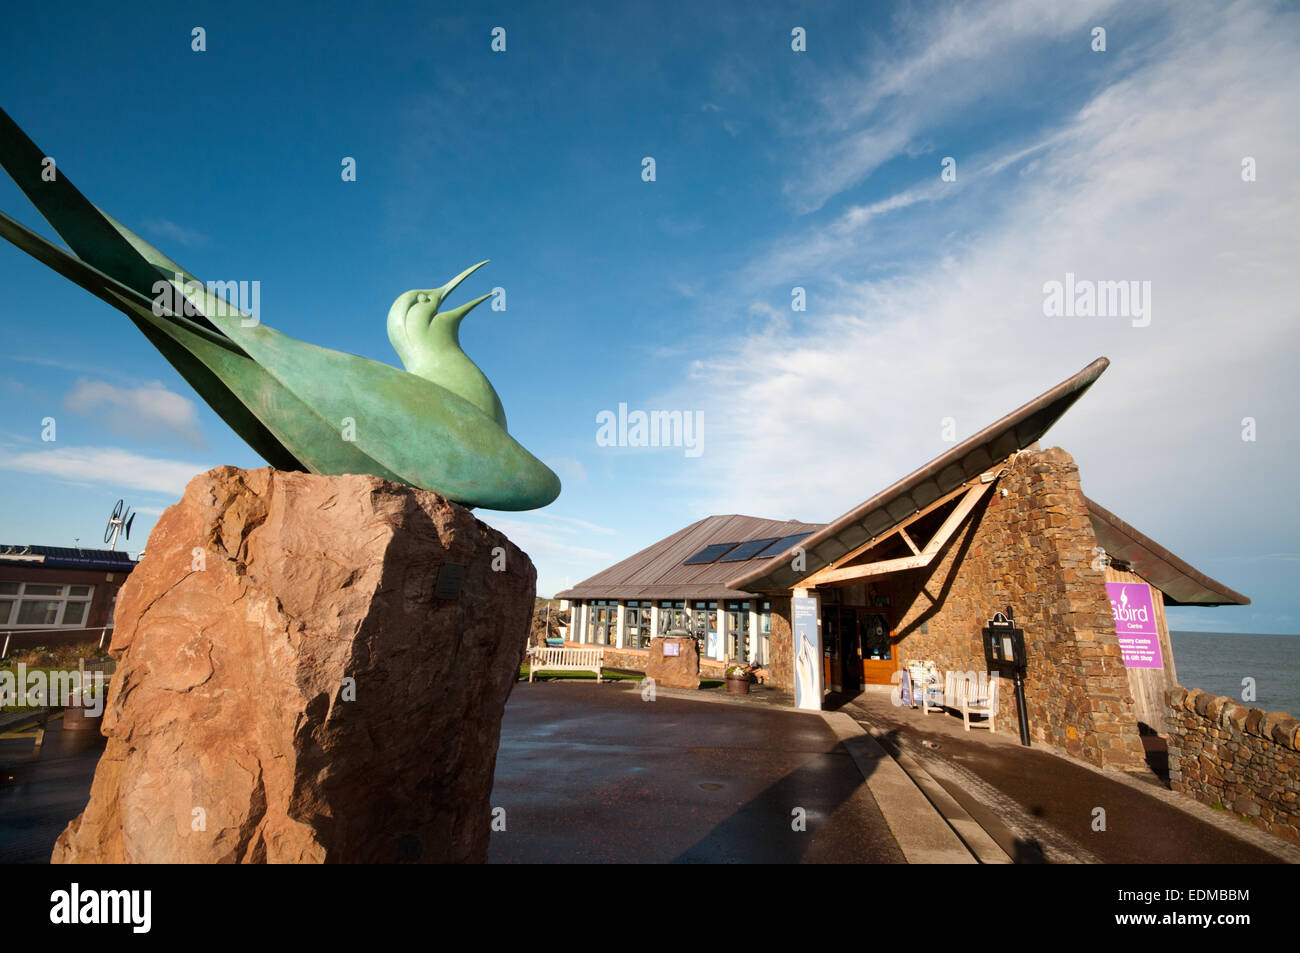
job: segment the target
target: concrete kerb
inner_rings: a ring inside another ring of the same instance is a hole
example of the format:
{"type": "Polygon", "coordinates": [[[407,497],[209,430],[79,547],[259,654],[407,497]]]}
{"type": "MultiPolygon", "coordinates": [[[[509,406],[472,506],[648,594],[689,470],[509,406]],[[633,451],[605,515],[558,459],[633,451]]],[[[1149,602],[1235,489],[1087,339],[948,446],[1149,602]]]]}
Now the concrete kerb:
{"type": "Polygon", "coordinates": [[[876,740],[849,715],[843,712],[820,712],[823,718],[855,762],[905,858],[912,864],[976,864],[977,860],[920,789],[876,740]]]}

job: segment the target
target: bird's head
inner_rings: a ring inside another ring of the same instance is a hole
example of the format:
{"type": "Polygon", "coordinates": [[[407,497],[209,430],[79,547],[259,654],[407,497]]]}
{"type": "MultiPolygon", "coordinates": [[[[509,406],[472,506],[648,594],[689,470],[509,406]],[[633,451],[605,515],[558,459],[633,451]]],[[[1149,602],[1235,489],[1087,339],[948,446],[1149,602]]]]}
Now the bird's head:
{"type": "Polygon", "coordinates": [[[442,287],[431,289],[408,291],[397,298],[390,309],[387,321],[387,330],[390,341],[408,371],[418,373],[421,367],[438,364],[440,356],[450,349],[459,350],[459,326],[464,317],[475,307],[492,295],[487,294],[446,312],[438,311],[444,301],[463,280],[487,262],[483,261],[466,270],[442,287]]]}

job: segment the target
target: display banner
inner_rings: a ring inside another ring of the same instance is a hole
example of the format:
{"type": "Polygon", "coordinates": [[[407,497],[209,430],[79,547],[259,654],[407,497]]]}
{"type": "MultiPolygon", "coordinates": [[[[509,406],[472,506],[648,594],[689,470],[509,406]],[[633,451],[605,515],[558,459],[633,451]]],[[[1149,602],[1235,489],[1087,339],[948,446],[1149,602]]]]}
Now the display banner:
{"type": "Polygon", "coordinates": [[[810,597],[794,597],[792,601],[794,678],[796,708],[821,711],[822,705],[822,653],[820,633],[818,622],[818,599],[810,597]]]}
{"type": "Polygon", "coordinates": [[[1118,640],[1125,666],[1131,668],[1163,668],[1158,625],[1156,619],[1150,587],[1143,583],[1123,583],[1107,582],[1106,588],[1111,605],[1118,640]]]}

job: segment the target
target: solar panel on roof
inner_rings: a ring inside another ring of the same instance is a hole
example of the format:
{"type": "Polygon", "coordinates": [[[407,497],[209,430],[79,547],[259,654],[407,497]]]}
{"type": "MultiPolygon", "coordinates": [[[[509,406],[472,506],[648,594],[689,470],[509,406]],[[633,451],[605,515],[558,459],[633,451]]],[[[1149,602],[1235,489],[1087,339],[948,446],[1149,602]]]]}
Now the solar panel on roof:
{"type": "Polygon", "coordinates": [[[711,544],[683,562],[683,565],[691,565],[713,563],[721,556],[739,544],[734,542],[711,544]]]}
{"type": "Polygon", "coordinates": [[[752,558],[771,544],[777,541],[778,537],[750,540],[740,545],[718,561],[722,562],[743,561],[752,558]]]}
{"type": "Polygon", "coordinates": [[[781,538],[758,554],[755,558],[769,558],[780,554],[791,548],[797,543],[811,535],[811,531],[786,536],[781,538]]]}

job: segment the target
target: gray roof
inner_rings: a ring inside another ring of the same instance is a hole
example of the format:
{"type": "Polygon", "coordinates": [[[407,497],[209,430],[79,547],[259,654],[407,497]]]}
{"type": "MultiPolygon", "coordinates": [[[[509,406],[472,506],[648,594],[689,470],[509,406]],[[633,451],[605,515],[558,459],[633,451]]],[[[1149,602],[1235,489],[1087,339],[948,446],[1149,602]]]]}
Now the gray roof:
{"type": "Polygon", "coordinates": [[[726,585],[726,581],[740,569],[760,560],[683,565],[684,561],[711,544],[745,541],[769,537],[781,537],[819,530],[823,525],[790,520],[782,521],[732,514],[708,517],[691,525],[564,591],[557,593],[558,598],[592,598],[629,600],[652,599],[731,599],[753,597],[753,593],[726,585]]]}

